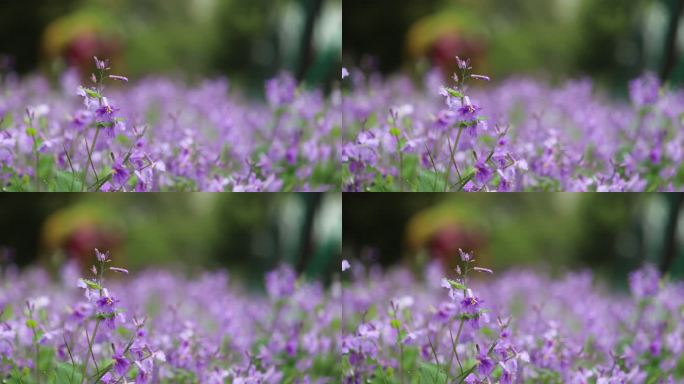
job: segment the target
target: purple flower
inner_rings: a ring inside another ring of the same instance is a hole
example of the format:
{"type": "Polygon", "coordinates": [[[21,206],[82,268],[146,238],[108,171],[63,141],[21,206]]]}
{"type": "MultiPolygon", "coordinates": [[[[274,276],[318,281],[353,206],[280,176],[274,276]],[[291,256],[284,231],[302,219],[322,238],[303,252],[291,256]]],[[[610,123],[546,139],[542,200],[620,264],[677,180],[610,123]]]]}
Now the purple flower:
{"type": "Polygon", "coordinates": [[[281,265],[279,268],[267,273],[265,279],[266,289],[270,297],[274,299],[281,299],[290,296],[295,291],[296,274],[292,268],[286,265],[281,265]]]}
{"type": "Polygon", "coordinates": [[[107,60],[100,60],[96,57],[94,57],[95,65],[96,63],[96,68],[100,70],[103,70],[107,69],[107,64],[108,66],[107,60]]]}
{"type": "Polygon", "coordinates": [[[128,169],[124,165],[117,160],[112,166],[112,179],[115,184],[119,186],[124,186],[130,178],[130,173],[128,169]]]}
{"type": "Polygon", "coordinates": [[[475,165],[475,179],[478,184],[484,184],[488,183],[491,178],[493,173],[490,168],[486,164],[479,160],[475,165]]]}
{"type": "Polygon", "coordinates": [[[345,259],[343,259],[342,262],[342,272],[346,271],[347,270],[351,268],[349,261],[345,259]]]}
{"type": "Polygon", "coordinates": [[[465,313],[472,314],[479,314],[479,308],[481,300],[473,295],[471,290],[468,289],[464,298],[460,301],[461,308],[465,313]]]}
{"type": "Polygon", "coordinates": [[[641,107],[653,104],[657,101],[659,91],[660,83],[657,77],[653,73],[647,72],[640,77],[631,81],[629,84],[629,88],[630,98],[634,105],[641,107]]]}
{"type": "Polygon", "coordinates": [[[458,114],[458,120],[465,123],[471,123],[477,120],[479,112],[481,108],[475,105],[471,104],[469,98],[466,96],[463,105],[457,110],[458,114]]]}
{"type": "Polygon", "coordinates": [[[96,109],[96,115],[99,119],[99,121],[104,122],[111,122],[114,120],[115,114],[119,109],[109,104],[109,103],[106,97],[102,97],[102,105],[96,109]]]}
{"type": "Polygon", "coordinates": [[[489,76],[473,74],[471,74],[470,77],[474,79],[489,81],[491,80],[489,76]]]}
{"type": "Polygon", "coordinates": [[[631,292],[636,298],[641,299],[653,296],[658,292],[660,276],[656,268],[652,265],[648,265],[640,269],[629,274],[629,284],[631,292]]]}
{"type": "Polygon", "coordinates": [[[142,361],[142,363],[139,361],[135,361],[135,365],[137,366],[138,372],[135,377],[135,384],[146,384],[150,383],[151,379],[151,373],[153,366],[153,362],[149,359],[142,361]]]}
{"type": "Polygon", "coordinates": [[[125,376],[131,364],[130,363],[121,353],[116,353],[112,358],[114,362],[114,371],[120,376],[125,376]]]}
{"type": "Polygon", "coordinates": [[[127,77],[115,75],[109,75],[108,77],[112,79],[121,81],[126,82],[128,82],[129,81],[127,77]]]}
{"type": "Polygon", "coordinates": [[[104,262],[108,262],[110,259],[109,251],[104,252],[104,253],[99,251],[96,247],[95,249],[96,257],[98,261],[104,263],[104,262]]]}
{"type": "Polygon", "coordinates": [[[114,297],[109,296],[107,292],[105,292],[103,296],[96,300],[96,302],[97,308],[107,313],[113,312],[115,308],[114,306],[119,301],[113,298],[114,297]]]}
{"type": "Polygon", "coordinates": [[[513,375],[506,365],[502,362],[499,362],[499,365],[501,368],[500,384],[512,384],[513,382],[513,375]]]}
{"type": "Polygon", "coordinates": [[[116,272],[125,274],[129,274],[129,271],[127,269],[116,267],[109,267],[109,270],[116,272]]]}
{"type": "Polygon", "coordinates": [[[274,107],[281,107],[289,104],[294,101],[296,86],[297,85],[295,80],[291,75],[284,73],[277,77],[266,81],[265,88],[267,101],[274,107]]]}
{"type": "Polygon", "coordinates": [[[494,368],[494,364],[492,360],[482,351],[477,357],[478,365],[477,370],[479,374],[485,377],[489,377],[494,368]]]}

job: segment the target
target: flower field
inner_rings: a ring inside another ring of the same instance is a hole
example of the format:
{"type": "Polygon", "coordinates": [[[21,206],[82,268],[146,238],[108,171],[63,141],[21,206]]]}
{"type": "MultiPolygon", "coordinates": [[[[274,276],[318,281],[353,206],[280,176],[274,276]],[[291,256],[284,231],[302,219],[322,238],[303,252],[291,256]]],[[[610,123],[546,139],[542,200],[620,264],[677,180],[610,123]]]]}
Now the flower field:
{"type": "Polygon", "coordinates": [[[73,265],[62,269],[56,282],[44,270],[36,269],[21,272],[11,269],[0,271],[0,382],[5,383],[258,383],[334,383],[341,374],[339,359],[339,301],[325,292],[320,284],[299,280],[288,266],[267,273],[265,280],[267,295],[249,294],[235,287],[226,272],[209,272],[192,279],[168,272],[152,271],[134,275],[123,268],[114,267],[107,253],[97,252],[97,261],[86,278],[73,265]]]}
{"type": "Polygon", "coordinates": [[[651,266],[631,273],[629,280],[630,293],[618,294],[597,283],[590,272],[570,273],[559,278],[552,278],[543,273],[523,270],[499,274],[488,269],[476,267],[471,254],[462,253],[462,264],[456,271],[447,272],[437,265],[431,265],[418,280],[409,270],[399,269],[384,273],[374,268],[366,269],[360,264],[352,264],[346,272],[348,279],[343,291],[344,336],[341,347],[345,383],[664,383],[681,383],[684,378],[684,324],[681,320],[684,313],[684,284],[659,279],[659,273],[651,266]]]}
{"type": "Polygon", "coordinates": [[[65,73],[56,87],[40,76],[20,79],[9,75],[0,78],[0,180],[5,191],[287,191],[339,189],[339,139],[341,121],[338,92],[326,98],[322,91],[304,89],[287,73],[265,82],[266,103],[261,103],[248,100],[226,80],[206,80],[192,87],[168,78],[151,78],[128,82],[127,78],[112,73],[106,62],[95,58],[94,73],[86,84],[73,72],[65,73]]]}
{"type": "Polygon", "coordinates": [[[342,160],[344,164],[343,189],[349,191],[636,191],[681,190],[684,185],[684,169],[681,165],[684,142],[683,120],[684,92],[661,84],[655,76],[648,73],[629,83],[630,100],[623,102],[595,90],[590,80],[577,80],[554,86],[528,78],[512,78],[490,87],[487,76],[473,74],[469,61],[456,58],[459,70],[447,84],[438,73],[429,73],[418,87],[407,77],[384,78],[352,69],[346,79],[343,110],[345,126],[342,160]],[[469,89],[472,82],[484,83],[485,88],[469,89]]]}

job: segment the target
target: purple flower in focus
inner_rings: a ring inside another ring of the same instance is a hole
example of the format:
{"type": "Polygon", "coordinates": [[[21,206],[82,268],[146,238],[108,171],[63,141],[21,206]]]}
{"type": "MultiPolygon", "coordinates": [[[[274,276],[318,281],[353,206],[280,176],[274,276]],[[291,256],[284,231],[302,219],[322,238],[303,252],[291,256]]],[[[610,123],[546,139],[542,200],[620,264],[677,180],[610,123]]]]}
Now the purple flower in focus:
{"type": "Polygon", "coordinates": [[[96,300],[96,304],[98,308],[98,309],[102,310],[107,313],[109,313],[113,312],[115,308],[114,305],[119,301],[112,297],[107,294],[107,292],[105,292],[103,296],[96,300]]]}
{"type": "Polygon", "coordinates": [[[472,314],[478,314],[480,303],[481,305],[481,300],[473,295],[472,290],[468,289],[464,298],[460,301],[461,308],[465,313],[472,314]]]}
{"type": "Polygon", "coordinates": [[[109,104],[108,100],[105,96],[102,100],[102,105],[95,110],[96,115],[99,119],[99,121],[104,122],[111,122],[114,120],[115,114],[119,109],[109,104]]]}
{"type": "Polygon", "coordinates": [[[463,105],[457,110],[458,114],[459,121],[466,123],[474,122],[478,117],[479,112],[481,108],[475,105],[471,104],[471,103],[468,97],[465,98],[463,105]]]}

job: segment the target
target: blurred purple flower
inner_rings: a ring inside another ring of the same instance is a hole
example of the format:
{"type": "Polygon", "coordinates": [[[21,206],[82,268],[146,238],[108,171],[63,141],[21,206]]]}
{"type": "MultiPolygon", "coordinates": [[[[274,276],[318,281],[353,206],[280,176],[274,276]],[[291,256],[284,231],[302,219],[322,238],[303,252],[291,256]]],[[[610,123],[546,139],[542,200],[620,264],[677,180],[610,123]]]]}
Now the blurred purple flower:
{"type": "Polygon", "coordinates": [[[286,73],[282,73],[278,77],[267,80],[265,85],[266,97],[269,103],[270,104],[275,107],[281,107],[289,104],[293,102],[297,85],[295,79],[290,75],[286,73]]]}
{"type": "Polygon", "coordinates": [[[637,106],[641,107],[653,104],[657,101],[659,91],[660,83],[657,77],[653,73],[647,72],[640,77],[629,82],[629,92],[631,101],[637,106]]]}
{"type": "Polygon", "coordinates": [[[267,273],[265,279],[266,289],[270,297],[274,299],[281,299],[289,296],[293,293],[295,289],[296,275],[293,269],[287,265],[282,265],[274,270],[267,273]]]}
{"type": "Polygon", "coordinates": [[[658,292],[660,276],[656,268],[651,264],[629,274],[629,284],[631,292],[636,298],[641,299],[653,296],[658,292]]]}

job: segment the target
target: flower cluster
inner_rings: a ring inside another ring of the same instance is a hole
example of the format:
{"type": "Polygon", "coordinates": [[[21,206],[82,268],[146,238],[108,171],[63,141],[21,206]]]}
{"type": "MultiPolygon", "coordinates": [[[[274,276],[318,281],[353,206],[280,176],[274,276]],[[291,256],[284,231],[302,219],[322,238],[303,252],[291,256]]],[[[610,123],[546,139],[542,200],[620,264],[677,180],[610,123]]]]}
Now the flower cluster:
{"type": "Polygon", "coordinates": [[[571,273],[555,279],[537,271],[517,270],[490,276],[491,270],[473,268],[471,255],[462,252],[462,260],[452,278],[440,278],[445,272],[439,264],[431,264],[419,278],[403,268],[384,272],[352,262],[343,296],[344,319],[342,348],[345,383],[385,382],[390,383],[673,383],[684,381],[684,325],[680,320],[684,314],[684,284],[662,280],[652,266],[633,272],[630,277],[631,296],[610,292],[603,286],[596,284],[591,272],[571,273]],[[479,279],[472,277],[472,272],[483,272],[479,279]]]}
{"type": "Polygon", "coordinates": [[[427,74],[420,87],[404,76],[386,79],[354,69],[344,82],[343,111],[345,127],[342,147],[343,189],[350,191],[615,191],[680,190],[684,187],[684,132],[681,128],[684,116],[684,91],[664,88],[655,76],[647,73],[629,83],[630,103],[614,101],[595,91],[590,80],[569,81],[557,87],[551,87],[539,81],[525,78],[512,78],[494,86],[488,86],[489,77],[472,74],[468,61],[457,58],[458,72],[449,86],[443,86],[442,74],[436,71],[427,74]],[[481,80],[485,88],[469,89],[467,84],[481,80]]]}
{"type": "Polygon", "coordinates": [[[79,77],[73,71],[62,75],[60,88],[56,89],[43,77],[29,77],[19,80],[11,75],[0,78],[0,184],[5,191],[179,191],[190,190],[213,191],[279,191],[340,189],[338,149],[341,122],[339,90],[326,97],[321,90],[309,90],[299,86],[291,76],[285,73],[265,83],[267,103],[250,101],[238,92],[232,91],[225,79],[206,80],[192,87],[166,78],[152,78],[129,84],[126,77],[111,74],[107,62],[95,58],[96,73],[91,76],[88,86],[79,85],[79,77]],[[119,86],[105,88],[105,83],[119,86]]]}
{"type": "Polygon", "coordinates": [[[19,271],[12,268],[0,272],[0,382],[48,383],[214,383],[332,383],[341,373],[338,361],[340,316],[335,304],[339,299],[332,298],[319,284],[298,279],[289,267],[284,266],[269,274],[266,282],[270,296],[250,294],[230,284],[226,272],[207,273],[191,280],[169,272],[157,271],[144,272],[133,277],[124,268],[110,267],[110,255],[96,251],[98,263],[92,268],[93,278],[78,278],[80,268],[70,265],[61,270],[61,281],[55,281],[42,269],[19,271]],[[116,274],[105,282],[104,275],[110,273],[116,274]],[[274,283],[275,278],[288,279],[274,283]]]}

